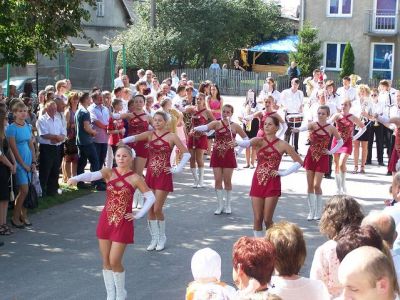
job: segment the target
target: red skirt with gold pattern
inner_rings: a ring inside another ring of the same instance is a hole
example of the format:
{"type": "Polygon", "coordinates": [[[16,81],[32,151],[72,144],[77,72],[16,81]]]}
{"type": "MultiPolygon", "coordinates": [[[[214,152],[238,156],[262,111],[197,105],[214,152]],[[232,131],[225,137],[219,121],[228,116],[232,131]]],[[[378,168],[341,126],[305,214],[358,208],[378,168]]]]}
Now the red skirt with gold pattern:
{"type": "Polygon", "coordinates": [[[307,170],[315,172],[325,173],[329,172],[329,156],[324,154],[323,156],[322,154],[318,160],[314,160],[311,153],[311,147],[310,147],[304,160],[304,168],[307,170]]]}
{"type": "Polygon", "coordinates": [[[253,197],[263,198],[272,197],[277,197],[281,196],[281,181],[280,176],[272,177],[268,178],[263,184],[260,184],[258,179],[257,178],[256,172],[254,172],[252,183],[250,191],[250,196],[253,197]]]}

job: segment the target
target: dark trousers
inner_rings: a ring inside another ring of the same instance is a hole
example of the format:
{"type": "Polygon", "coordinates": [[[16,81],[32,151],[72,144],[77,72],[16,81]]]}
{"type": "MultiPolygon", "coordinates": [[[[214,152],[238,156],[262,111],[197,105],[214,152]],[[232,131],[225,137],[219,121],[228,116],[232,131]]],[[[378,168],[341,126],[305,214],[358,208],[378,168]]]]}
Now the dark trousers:
{"type": "Polygon", "coordinates": [[[59,177],[59,171],[61,163],[60,156],[59,146],[54,145],[40,144],[39,149],[40,149],[39,162],[39,178],[43,194],[44,195],[49,195],[56,194],[59,187],[58,181],[59,177]]]}
{"type": "MultiPolygon", "coordinates": [[[[288,126],[288,128],[286,132],[285,131],[285,136],[284,138],[287,143],[289,143],[290,139],[290,138],[292,134],[291,128],[297,128],[301,126],[301,122],[293,123],[286,122],[288,126]]],[[[294,147],[295,151],[298,152],[298,147],[299,133],[293,133],[293,135],[294,141],[293,139],[294,147]]]]}
{"type": "Polygon", "coordinates": [[[390,129],[384,126],[383,129],[383,144],[385,145],[387,153],[388,158],[390,159],[393,146],[393,130],[390,129]]]}
{"type": "Polygon", "coordinates": [[[383,163],[383,140],[384,126],[378,122],[379,126],[374,126],[374,123],[372,123],[367,130],[370,130],[369,138],[368,143],[368,150],[367,161],[371,163],[372,157],[372,151],[374,140],[374,135],[375,137],[377,152],[377,159],[378,163],[383,163]]]}
{"type": "Polygon", "coordinates": [[[96,149],[97,157],[98,155],[99,166],[100,170],[104,165],[107,153],[108,144],[106,143],[94,143],[96,149]]]}
{"type": "Polygon", "coordinates": [[[91,144],[83,145],[78,145],[78,158],[77,173],[78,175],[84,173],[84,170],[88,160],[91,166],[91,170],[92,172],[100,170],[99,162],[95,146],[92,142],[91,144]]]}

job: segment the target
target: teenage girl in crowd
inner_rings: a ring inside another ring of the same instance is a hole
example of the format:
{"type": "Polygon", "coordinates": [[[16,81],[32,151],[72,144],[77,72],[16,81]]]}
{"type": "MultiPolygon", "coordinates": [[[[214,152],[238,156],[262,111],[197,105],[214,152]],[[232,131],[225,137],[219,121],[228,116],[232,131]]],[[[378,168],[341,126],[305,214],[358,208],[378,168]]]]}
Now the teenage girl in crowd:
{"type": "Polygon", "coordinates": [[[195,132],[193,129],[198,126],[205,125],[214,120],[214,116],[210,111],[206,109],[205,100],[205,96],[203,93],[199,93],[196,98],[196,106],[190,106],[186,107],[186,112],[191,113],[192,119],[191,125],[191,129],[188,135],[187,147],[191,155],[190,164],[191,171],[194,178],[193,188],[204,187],[204,153],[207,149],[207,135],[203,132],[195,132]],[[196,170],[196,163],[198,168],[196,170]]]}
{"type": "Polygon", "coordinates": [[[154,131],[146,131],[140,134],[134,136],[130,136],[122,140],[123,143],[130,143],[143,141],[147,143],[149,152],[148,163],[145,180],[147,184],[154,192],[156,199],[155,205],[151,207],[148,217],[148,224],[152,239],[146,250],[155,250],[159,251],[164,249],[167,238],[165,232],[165,219],[163,211],[163,207],[169,193],[173,191],[172,173],[177,173],[182,171],[185,165],[190,158],[190,154],[177,135],[169,131],[168,124],[168,117],[166,113],[158,110],[154,115],[153,122],[154,131]],[[182,159],[176,167],[171,168],[170,159],[172,150],[175,145],[183,154],[182,159]]]}
{"type": "Polygon", "coordinates": [[[127,293],[125,289],[125,270],[122,261],[126,246],[134,243],[134,225],[133,220],[141,218],[150,208],[155,201],[155,197],[140,175],[134,173],[131,169],[134,156],[134,152],[127,146],[123,145],[118,147],[115,157],[116,164],[116,168],[110,169],[105,168],[99,171],[84,173],[69,179],[68,183],[74,185],[81,181],[93,181],[104,179],[107,185],[105,205],[100,215],[96,233],[103,262],[103,277],[107,293],[107,299],[127,299],[127,293]],[[141,211],[135,214],[132,213],[132,201],[135,189],[139,189],[146,199],[145,204],[141,211]]]}
{"type": "Polygon", "coordinates": [[[242,147],[247,147],[254,146],[257,152],[257,166],[253,176],[250,192],[252,203],[254,219],[253,229],[255,237],[264,237],[263,226],[263,222],[267,230],[272,225],[274,212],[281,193],[281,183],[280,176],[286,176],[296,171],[301,167],[303,163],[302,159],[288,143],[276,137],[279,128],[280,120],[275,116],[271,115],[266,118],[264,124],[264,133],[263,137],[258,137],[248,140],[238,141],[237,144],[242,147]],[[281,156],[286,153],[293,159],[294,164],[284,171],[279,171],[279,166],[283,157],[281,156]]]}
{"type": "MultiPolygon", "coordinates": [[[[335,178],[337,189],[337,194],[347,194],[346,185],[346,177],[347,167],[346,165],[348,157],[351,155],[353,142],[363,135],[366,130],[364,123],[358,118],[349,112],[351,107],[351,102],[349,99],[345,99],[341,106],[341,112],[333,115],[330,119],[330,123],[334,123],[344,143],[342,147],[340,147],[334,155],[335,171],[335,178]],[[353,136],[353,131],[354,125],[360,128],[356,135],[353,136]]],[[[337,140],[334,136],[332,143],[333,148],[337,145],[337,140]]]]}
{"type": "Polygon", "coordinates": [[[321,184],[324,174],[328,172],[329,168],[329,156],[335,153],[343,145],[343,141],[335,127],[327,122],[330,114],[330,110],[328,106],[319,106],[318,113],[318,122],[310,122],[306,125],[299,128],[295,128],[293,132],[307,131],[311,131],[309,139],[310,139],[310,146],[304,161],[304,167],[307,172],[308,196],[307,195],[309,210],[307,220],[319,220],[322,212],[323,205],[321,184]],[[337,144],[330,151],[328,148],[330,140],[332,135],[337,140],[337,144]]]}
{"type": "Polygon", "coordinates": [[[223,212],[227,214],[231,214],[231,203],[232,181],[233,170],[237,167],[237,163],[234,148],[234,142],[237,133],[242,139],[248,138],[239,124],[231,122],[231,118],[233,114],[233,106],[226,104],[222,108],[222,119],[213,121],[206,125],[201,125],[194,128],[195,132],[205,132],[211,130],[215,130],[215,141],[211,157],[210,165],[213,169],[218,206],[214,213],[214,214],[219,215],[223,212]],[[225,196],[225,202],[224,204],[223,187],[224,182],[225,196]]]}

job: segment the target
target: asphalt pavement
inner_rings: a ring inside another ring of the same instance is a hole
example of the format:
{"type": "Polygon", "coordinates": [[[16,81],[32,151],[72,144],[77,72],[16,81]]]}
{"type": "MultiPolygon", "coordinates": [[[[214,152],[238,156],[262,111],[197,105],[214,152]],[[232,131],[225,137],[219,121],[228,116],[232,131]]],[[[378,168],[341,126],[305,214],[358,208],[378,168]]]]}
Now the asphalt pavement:
{"type": "MultiPolygon", "coordinates": [[[[243,235],[252,235],[252,213],[250,200],[248,194],[254,170],[242,168],[244,161],[243,155],[239,160],[239,169],[234,172],[233,180],[232,215],[213,216],[216,206],[212,170],[207,167],[205,175],[206,188],[196,189],[191,188],[192,179],[188,165],[182,174],[174,175],[174,192],[169,195],[165,208],[167,241],[166,249],[160,252],[145,250],[150,239],[145,218],[135,222],[135,244],[127,247],[123,262],[126,269],[126,286],[128,293],[128,299],[184,299],[186,285],[192,280],[190,261],[194,251],[204,247],[211,247],[222,256],[222,279],[233,286],[231,258],[232,244],[243,235]]],[[[0,237],[6,244],[0,248],[0,300],[45,299],[105,299],[106,295],[102,277],[102,267],[95,233],[98,217],[105,200],[105,192],[95,192],[89,195],[49,209],[31,216],[33,225],[30,229],[16,230],[14,234],[8,237],[0,237]]],[[[285,220],[296,223],[303,229],[306,240],[308,256],[300,275],[308,276],[313,254],[316,248],[327,239],[319,233],[317,221],[307,222],[306,180],[305,172],[302,168],[298,173],[282,178],[282,194],[275,212],[274,221],[285,220]]],[[[389,198],[388,188],[392,177],[385,176],[387,167],[380,167],[376,165],[367,166],[367,174],[348,174],[347,181],[348,192],[362,204],[365,214],[374,209],[383,209],[383,200],[389,198]]],[[[335,183],[333,179],[324,179],[322,184],[325,200],[335,193],[335,183]]],[[[234,104],[236,109],[240,109],[243,98],[237,97],[225,97],[225,102],[234,104]]],[[[306,154],[305,138],[304,133],[300,140],[300,153],[306,154]]],[[[284,157],[280,168],[286,169],[291,163],[290,157],[284,157]]],[[[352,170],[352,159],[349,164],[352,170]]]]}

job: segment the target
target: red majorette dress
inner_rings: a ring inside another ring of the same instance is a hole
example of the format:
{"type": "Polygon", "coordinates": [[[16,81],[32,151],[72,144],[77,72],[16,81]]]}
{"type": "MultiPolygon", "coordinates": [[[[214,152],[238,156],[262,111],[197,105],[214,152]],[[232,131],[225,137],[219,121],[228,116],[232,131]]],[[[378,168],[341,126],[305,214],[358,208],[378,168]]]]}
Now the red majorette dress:
{"type": "MultiPolygon", "coordinates": [[[[149,123],[147,120],[143,119],[143,117],[148,115],[146,113],[142,113],[138,115],[134,113],[133,114],[133,118],[129,120],[128,125],[128,134],[127,136],[137,135],[146,131],[148,131],[149,123]]],[[[129,146],[135,150],[136,154],[137,157],[146,158],[148,157],[148,154],[147,141],[137,141],[139,142],[128,143],[129,146]]]]}
{"type": "Polygon", "coordinates": [[[97,238],[128,244],[134,243],[134,230],[133,221],[129,221],[124,218],[125,214],[132,212],[132,201],[135,190],[126,180],[126,178],[135,173],[131,171],[121,176],[114,167],[113,172],[117,177],[107,182],[106,193],[106,203],[100,215],[96,232],[97,238]]]}
{"type": "Polygon", "coordinates": [[[215,139],[211,156],[210,167],[215,168],[236,168],[237,166],[234,150],[229,144],[231,142],[235,140],[236,132],[235,134],[231,133],[230,128],[221,121],[222,127],[216,130],[215,131],[215,139]]]}
{"type": "Polygon", "coordinates": [[[250,192],[250,196],[253,197],[265,198],[268,197],[279,197],[281,194],[281,183],[280,176],[275,176],[274,178],[271,174],[272,170],[278,171],[282,156],[274,146],[274,144],[280,140],[278,138],[271,142],[270,142],[264,137],[264,141],[268,144],[262,148],[258,150],[257,155],[257,166],[254,173],[250,192]]]}
{"type": "Polygon", "coordinates": [[[260,119],[259,117],[260,122],[259,125],[259,129],[257,133],[257,137],[263,137],[265,133],[264,132],[264,125],[266,118],[276,113],[275,111],[272,112],[264,112],[260,119]]]}
{"type": "MultiPolygon", "coordinates": [[[[207,135],[203,132],[190,132],[188,136],[188,140],[187,145],[188,149],[198,149],[207,150],[208,146],[207,135]]],[[[209,121],[201,114],[207,109],[202,109],[202,110],[195,112],[192,116],[192,128],[202,125],[206,125],[209,121]]]]}
{"type": "Polygon", "coordinates": [[[148,143],[149,154],[148,159],[147,170],[145,180],[150,189],[167,191],[172,193],[173,189],[172,174],[166,171],[171,167],[170,162],[170,158],[172,150],[169,143],[162,138],[170,133],[168,132],[159,137],[154,131],[151,137],[155,136],[156,138],[148,143]]]}
{"type": "Polygon", "coordinates": [[[388,165],[388,171],[393,173],[393,175],[396,171],[396,164],[400,157],[400,132],[399,128],[396,128],[395,131],[395,141],[393,149],[391,155],[388,165]]]}
{"type": "Polygon", "coordinates": [[[322,126],[317,122],[318,129],[314,130],[310,135],[310,146],[304,161],[304,168],[311,171],[323,173],[327,173],[329,170],[329,156],[322,151],[327,150],[329,145],[330,139],[330,134],[324,129],[331,124],[327,124],[322,126]],[[323,132],[323,134],[318,134],[319,130],[323,132]]]}
{"type": "MultiPolygon", "coordinates": [[[[353,147],[352,139],[353,137],[353,122],[349,119],[352,115],[353,114],[349,114],[345,116],[344,116],[336,121],[336,127],[340,135],[344,142],[343,146],[335,153],[345,153],[349,155],[351,155],[353,147]]],[[[337,142],[337,138],[333,137],[332,144],[332,148],[336,146],[337,142]]]]}

